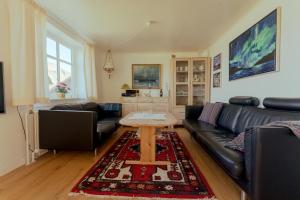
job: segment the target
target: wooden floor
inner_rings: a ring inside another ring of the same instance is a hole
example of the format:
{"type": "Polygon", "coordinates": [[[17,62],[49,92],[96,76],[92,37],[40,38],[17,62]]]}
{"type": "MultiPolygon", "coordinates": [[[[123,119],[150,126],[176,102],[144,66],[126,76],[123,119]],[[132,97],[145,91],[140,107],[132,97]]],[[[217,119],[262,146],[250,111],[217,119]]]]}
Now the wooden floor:
{"type": "MultiPolygon", "coordinates": [[[[99,154],[95,157],[93,152],[58,152],[55,157],[51,152],[38,159],[38,161],[31,165],[22,167],[4,176],[0,177],[0,200],[62,200],[66,199],[70,200],[87,199],[95,199],[83,196],[71,197],[67,195],[71,189],[86,172],[118,138],[127,128],[121,127],[113,137],[107,142],[99,148],[99,154]]],[[[202,172],[219,200],[236,200],[240,199],[240,191],[238,187],[223,171],[190,136],[184,128],[177,128],[176,130],[186,145],[199,168],[202,172]]]]}

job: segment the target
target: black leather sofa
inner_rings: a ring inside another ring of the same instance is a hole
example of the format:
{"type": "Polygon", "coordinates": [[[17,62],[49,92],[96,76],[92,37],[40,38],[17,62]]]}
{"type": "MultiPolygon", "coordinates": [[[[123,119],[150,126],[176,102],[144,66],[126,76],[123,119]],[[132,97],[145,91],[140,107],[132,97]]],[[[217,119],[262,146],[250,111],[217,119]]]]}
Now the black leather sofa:
{"type": "Polygon", "coordinates": [[[68,105],[68,104],[57,105],[48,110],[39,110],[39,145],[41,149],[60,150],[93,150],[104,140],[114,133],[118,126],[122,115],[122,104],[100,104],[89,102],[90,103],[68,105]]]}
{"type": "Polygon", "coordinates": [[[287,128],[264,126],[268,123],[275,121],[294,120],[300,120],[300,99],[266,98],[263,103],[265,108],[257,108],[258,103],[258,99],[252,97],[244,98],[230,98],[229,104],[225,103],[220,114],[216,127],[197,120],[202,111],[202,106],[186,106],[186,117],[183,122],[184,126],[195,139],[242,189],[251,200],[300,200],[300,140],[287,128]],[[225,143],[231,140],[241,132],[246,131],[245,138],[245,152],[243,153],[224,147],[225,143]]]}

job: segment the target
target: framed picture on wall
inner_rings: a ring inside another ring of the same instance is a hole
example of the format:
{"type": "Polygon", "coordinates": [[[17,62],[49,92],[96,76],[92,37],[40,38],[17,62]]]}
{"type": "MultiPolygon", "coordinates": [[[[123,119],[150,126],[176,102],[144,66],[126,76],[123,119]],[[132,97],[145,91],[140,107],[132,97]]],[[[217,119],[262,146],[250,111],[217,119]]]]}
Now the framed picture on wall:
{"type": "Polygon", "coordinates": [[[216,72],[218,73],[214,73],[213,76],[213,88],[217,88],[221,87],[221,72],[216,72]]]}
{"type": "Polygon", "coordinates": [[[132,88],[135,89],[160,89],[161,87],[161,64],[133,64],[132,67],[132,88]]]}
{"type": "Polygon", "coordinates": [[[257,23],[243,33],[235,39],[229,44],[229,79],[230,81],[242,78],[270,72],[277,71],[279,66],[278,67],[279,53],[279,40],[280,18],[280,9],[278,8],[269,14],[257,23]]]}
{"type": "Polygon", "coordinates": [[[217,55],[213,58],[213,71],[216,71],[221,69],[221,53],[217,55]]]}

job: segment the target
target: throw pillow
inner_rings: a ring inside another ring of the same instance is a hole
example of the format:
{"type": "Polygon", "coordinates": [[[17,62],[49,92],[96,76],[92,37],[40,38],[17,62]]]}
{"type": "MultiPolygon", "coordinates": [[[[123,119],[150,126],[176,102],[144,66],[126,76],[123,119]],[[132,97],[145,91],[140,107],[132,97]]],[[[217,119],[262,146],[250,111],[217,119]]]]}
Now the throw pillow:
{"type": "Polygon", "coordinates": [[[223,105],[222,103],[207,103],[204,107],[202,112],[198,119],[199,120],[213,125],[216,126],[216,122],[220,113],[222,109],[223,105]]]}
{"type": "Polygon", "coordinates": [[[210,117],[211,111],[213,110],[214,104],[212,103],[207,103],[203,108],[202,112],[198,119],[199,120],[206,122],[208,122],[210,117]]]}
{"type": "Polygon", "coordinates": [[[245,132],[240,133],[237,137],[236,137],[232,140],[226,143],[225,146],[225,147],[235,150],[242,152],[244,152],[244,144],[245,132]]]}
{"type": "Polygon", "coordinates": [[[223,105],[223,103],[214,103],[214,105],[209,118],[208,123],[213,125],[214,126],[218,125],[216,124],[219,116],[221,112],[223,105]]]}

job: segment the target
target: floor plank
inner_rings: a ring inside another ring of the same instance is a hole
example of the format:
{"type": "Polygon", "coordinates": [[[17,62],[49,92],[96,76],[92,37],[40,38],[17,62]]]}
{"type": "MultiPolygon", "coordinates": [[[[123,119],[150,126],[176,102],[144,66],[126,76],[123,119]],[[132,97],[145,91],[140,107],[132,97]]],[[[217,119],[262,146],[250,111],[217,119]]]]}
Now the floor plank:
{"type": "MultiPolygon", "coordinates": [[[[59,200],[85,200],[96,199],[83,196],[70,197],[68,194],[71,189],[86,172],[109,148],[120,136],[125,130],[132,130],[132,128],[124,127],[120,127],[114,135],[104,144],[99,148],[98,155],[95,157],[93,152],[82,152],[68,151],[59,152],[55,155],[48,153],[40,158],[36,162],[31,165],[21,167],[4,176],[0,177],[0,199],[3,200],[59,200]]],[[[176,130],[188,149],[196,163],[205,177],[219,200],[238,200],[240,197],[240,189],[195,141],[191,138],[189,133],[183,128],[176,128],[176,130]]]]}

